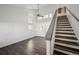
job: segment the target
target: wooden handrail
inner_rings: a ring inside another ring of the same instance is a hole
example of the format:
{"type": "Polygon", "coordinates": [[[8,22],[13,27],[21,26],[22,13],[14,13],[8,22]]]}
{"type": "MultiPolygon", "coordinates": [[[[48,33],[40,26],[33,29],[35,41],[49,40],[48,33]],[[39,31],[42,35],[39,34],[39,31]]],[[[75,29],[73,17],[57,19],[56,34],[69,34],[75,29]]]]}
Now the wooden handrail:
{"type": "Polygon", "coordinates": [[[45,37],[46,40],[50,40],[51,42],[52,38],[53,32],[55,24],[56,17],[57,13],[57,9],[54,14],[53,18],[49,27],[45,37]]]}
{"type": "Polygon", "coordinates": [[[66,7],[66,8],[75,19],[79,22],[79,20],[73,12],[66,7]]]}

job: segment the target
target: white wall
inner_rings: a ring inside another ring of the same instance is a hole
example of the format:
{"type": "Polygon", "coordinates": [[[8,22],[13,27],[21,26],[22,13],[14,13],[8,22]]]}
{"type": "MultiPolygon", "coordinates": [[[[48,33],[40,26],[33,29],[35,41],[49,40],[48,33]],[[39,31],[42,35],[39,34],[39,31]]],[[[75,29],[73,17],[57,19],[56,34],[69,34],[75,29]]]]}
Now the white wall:
{"type": "MultiPolygon", "coordinates": [[[[45,36],[51,22],[52,18],[53,17],[50,18],[49,16],[48,18],[42,19],[38,20],[40,19],[36,19],[36,25],[37,23],[36,27],[36,31],[38,36],[43,36],[44,37],[45,36]]],[[[46,6],[41,9],[40,10],[40,14],[44,16],[45,15],[52,14],[52,16],[53,16],[56,9],[56,5],[52,4],[50,4],[46,6]]]]}
{"type": "MultiPolygon", "coordinates": [[[[39,20],[35,18],[35,14],[34,10],[29,9],[25,9],[18,7],[7,5],[0,5],[0,47],[3,47],[17,42],[23,40],[27,39],[34,36],[45,36],[49,26],[52,19],[52,17],[50,18],[43,19],[39,20]]],[[[56,8],[55,5],[48,5],[42,8],[40,13],[43,15],[46,15],[51,13],[53,17],[54,12],[56,8]]]]}
{"type": "MultiPolygon", "coordinates": [[[[79,23],[67,10],[67,15],[70,22],[74,30],[74,34],[75,32],[77,39],[78,37],[78,44],[79,42],[79,23]]],[[[75,14],[73,15],[77,15],[76,16],[79,20],[79,5],[78,4],[74,5],[76,4],[71,4],[69,5],[66,6],[70,9],[68,10],[70,10],[75,14]]]]}
{"type": "Polygon", "coordinates": [[[33,11],[31,10],[23,9],[16,7],[5,5],[0,5],[0,47],[6,46],[7,45],[12,44],[19,41],[29,38],[35,36],[35,31],[33,30],[35,27],[34,22],[32,22],[34,19],[33,15],[33,11]],[[31,28],[32,26],[32,30],[31,28]],[[31,21],[28,21],[29,20],[31,21]]]}

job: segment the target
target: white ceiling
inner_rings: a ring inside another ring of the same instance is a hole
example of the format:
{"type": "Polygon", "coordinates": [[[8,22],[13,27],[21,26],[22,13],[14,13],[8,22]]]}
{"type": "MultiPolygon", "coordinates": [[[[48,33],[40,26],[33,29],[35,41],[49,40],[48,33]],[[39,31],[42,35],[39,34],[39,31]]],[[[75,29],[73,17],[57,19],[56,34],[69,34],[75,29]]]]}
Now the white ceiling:
{"type": "MultiPolygon", "coordinates": [[[[12,4],[9,6],[14,6],[23,8],[34,9],[38,9],[37,4],[12,4]]],[[[49,4],[41,4],[40,3],[39,8],[42,8],[48,5],[49,4]]]]}

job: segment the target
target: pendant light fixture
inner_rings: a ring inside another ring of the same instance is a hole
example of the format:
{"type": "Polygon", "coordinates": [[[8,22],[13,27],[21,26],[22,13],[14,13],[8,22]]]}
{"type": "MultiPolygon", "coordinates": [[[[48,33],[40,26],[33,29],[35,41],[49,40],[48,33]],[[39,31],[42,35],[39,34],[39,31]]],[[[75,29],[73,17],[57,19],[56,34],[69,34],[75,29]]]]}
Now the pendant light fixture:
{"type": "Polygon", "coordinates": [[[41,5],[37,4],[37,9],[38,7],[37,12],[38,12],[37,17],[44,17],[40,14],[39,10],[40,12],[39,6],[41,5]]]}

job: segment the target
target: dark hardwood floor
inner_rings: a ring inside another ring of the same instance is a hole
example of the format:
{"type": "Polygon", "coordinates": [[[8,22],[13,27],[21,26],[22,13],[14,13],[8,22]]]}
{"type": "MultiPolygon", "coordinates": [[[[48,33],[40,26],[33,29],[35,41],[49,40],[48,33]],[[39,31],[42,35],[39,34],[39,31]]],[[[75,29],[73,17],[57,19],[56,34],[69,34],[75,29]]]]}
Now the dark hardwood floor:
{"type": "Polygon", "coordinates": [[[45,41],[43,37],[35,36],[35,37],[28,39],[25,40],[11,45],[1,48],[0,49],[0,55],[45,55],[46,53],[46,48],[45,41]]]}

